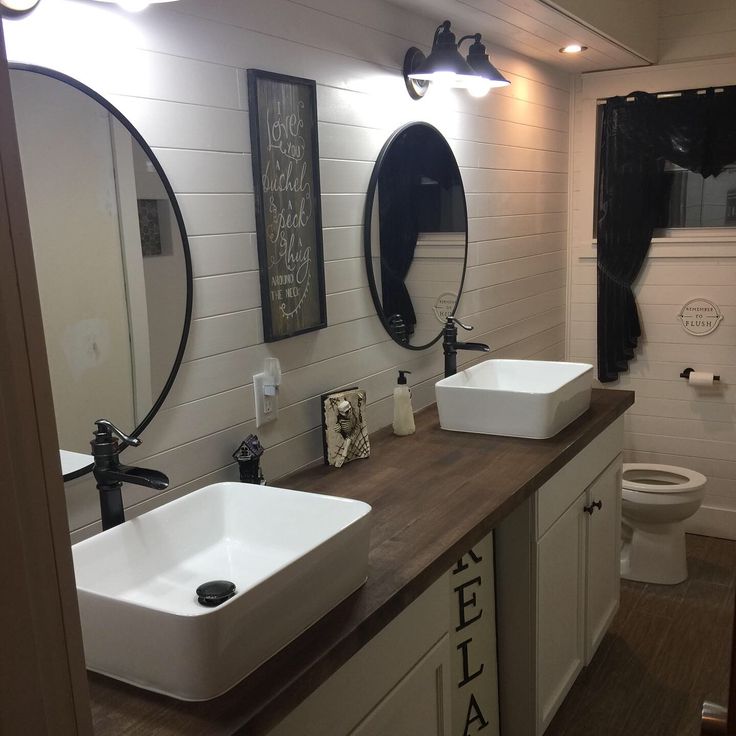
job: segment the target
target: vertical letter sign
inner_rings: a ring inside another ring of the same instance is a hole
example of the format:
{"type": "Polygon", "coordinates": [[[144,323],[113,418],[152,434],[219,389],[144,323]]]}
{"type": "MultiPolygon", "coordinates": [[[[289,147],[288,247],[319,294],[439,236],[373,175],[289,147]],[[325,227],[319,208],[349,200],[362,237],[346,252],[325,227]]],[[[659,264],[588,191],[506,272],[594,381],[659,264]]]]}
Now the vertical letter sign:
{"type": "Polygon", "coordinates": [[[326,317],[319,176],[319,161],[316,104],[316,87],[314,81],[249,69],[247,73],[251,141],[264,339],[269,342],[326,327],[326,317]]]}
{"type": "Polygon", "coordinates": [[[454,685],[452,696],[452,736],[472,736],[482,732],[483,736],[498,736],[499,724],[495,608],[492,533],[462,556],[453,569],[450,580],[453,605],[451,642],[455,651],[452,669],[454,685]]]}

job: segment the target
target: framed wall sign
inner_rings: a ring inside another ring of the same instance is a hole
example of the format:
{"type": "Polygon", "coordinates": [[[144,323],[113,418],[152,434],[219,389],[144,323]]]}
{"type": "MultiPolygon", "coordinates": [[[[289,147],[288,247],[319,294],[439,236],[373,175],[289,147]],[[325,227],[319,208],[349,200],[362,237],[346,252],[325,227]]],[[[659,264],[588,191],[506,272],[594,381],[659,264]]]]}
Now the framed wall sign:
{"type": "Polygon", "coordinates": [[[716,330],[723,318],[723,315],[718,305],[710,300],[703,298],[690,299],[691,300],[684,304],[678,315],[684,330],[692,335],[701,336],[709,335],[716,330]]]}
{"type": "Polygon", "coordinates": [[[319,161],[315,81],[250,69],[247,73],[252,158],[264,334],[265,341],[269,342],[327,327],[320,198],[319,161]]]}

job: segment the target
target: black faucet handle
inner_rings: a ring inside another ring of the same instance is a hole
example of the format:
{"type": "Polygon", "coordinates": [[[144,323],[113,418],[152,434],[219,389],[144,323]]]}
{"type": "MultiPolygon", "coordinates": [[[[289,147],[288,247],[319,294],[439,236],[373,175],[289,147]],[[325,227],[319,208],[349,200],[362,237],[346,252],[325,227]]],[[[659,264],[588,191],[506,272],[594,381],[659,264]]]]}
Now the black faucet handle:
{"type": "Polygon", "coordinates": [[[460,327],[467,331],[471,331],[474,329],[473,326],[467,325],[463,323],[460,319],[454,316],[448,316],[446,321],[454,323],[460,327]]]}
{"type": "Polygon", "coordinates": [[[94,422],[97,427],[97,433],[108,435],[111,439],[113,434],[116,436],[126,444],[135,447],[141,445],[141,441],[139,438],[128,436],[107,419],[99,419],[94,422]]]}

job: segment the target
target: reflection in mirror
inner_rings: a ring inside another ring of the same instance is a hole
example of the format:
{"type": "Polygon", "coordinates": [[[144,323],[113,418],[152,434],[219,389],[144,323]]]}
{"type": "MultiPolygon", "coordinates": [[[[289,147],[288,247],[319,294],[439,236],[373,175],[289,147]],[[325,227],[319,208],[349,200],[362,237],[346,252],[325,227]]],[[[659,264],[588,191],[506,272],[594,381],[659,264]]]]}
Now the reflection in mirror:
{"type": "Polygon", "coordinates": [[[464,191],[459,169],[448,143],[438,130],[426,123],[412,123],[396,131],[385,145],[375,166],[367,197],[365,221],[365,250],[369,281],[376,309],[391,337],[401,344],[412,349],[424,349],[438,340],[446,317],[453,314],[462,288],[467,253],[467,217],[464,191]]]}
{"type": "Polygon", "coordinates": [[[114,109],[59,77],[15,67],[10,74],[59,440],[66,477],[72,469],[69,462],[86,469],[94,420],[104,417],[137,436],[161,404],[179,365],[189,323],[191,306],[191,270],[188,247],[180,215],[169,186],[147,146],[114,109]]]}

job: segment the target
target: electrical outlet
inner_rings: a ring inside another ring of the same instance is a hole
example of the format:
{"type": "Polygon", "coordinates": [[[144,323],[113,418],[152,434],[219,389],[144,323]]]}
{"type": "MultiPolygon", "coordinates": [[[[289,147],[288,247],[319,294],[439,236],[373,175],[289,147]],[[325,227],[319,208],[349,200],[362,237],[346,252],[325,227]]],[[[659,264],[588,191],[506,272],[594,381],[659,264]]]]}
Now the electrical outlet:
{"type": "Polygon", "coordinates": [[[268,422],[275,420],[278,413],[278,394],[274,387],[266,387],[267,374],[264,372],[253,376],[254,395],[256,419],[256,426],[259,427],[268,422]]]}

